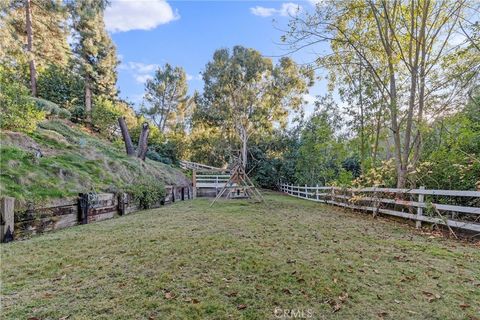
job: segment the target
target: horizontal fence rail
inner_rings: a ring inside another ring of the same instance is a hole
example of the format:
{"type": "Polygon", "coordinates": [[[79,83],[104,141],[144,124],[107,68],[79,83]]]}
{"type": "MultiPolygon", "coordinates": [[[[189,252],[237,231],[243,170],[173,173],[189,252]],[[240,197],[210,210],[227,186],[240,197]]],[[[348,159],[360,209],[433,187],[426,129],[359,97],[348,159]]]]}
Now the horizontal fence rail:
{"type": "Polygon", "coordinates": [[[195,170],[201,172],[229,172],[229,170],[224,168],[221,168],[210,166],[203,164],[184,160],[180,160],[180,165],[182,169],[189,170],[195,170]]]}
{"type": "Polygon", "coordinates": [[[420,227],[422,222],[425,222],[453,227],[480,233],[480,191],[444,190],[429,190],[422,187],[418,189],[372,188],[350,188],[311,186],[306,185],[302,186],[287,184],[280,184],[281,192],[300,198],[353,209],[378,213],[409,219],[416,221],[416,226],[420,227]],[[455,198],[461,198],[460,205],[456,204],[455,198]]]}
{"type": "Polygon", "coordinates": [[[230,175],[207,175],[201,174],[203,175],[196,175],[195,184],[196,188],[222,188],[230,178],[230,175]]]}

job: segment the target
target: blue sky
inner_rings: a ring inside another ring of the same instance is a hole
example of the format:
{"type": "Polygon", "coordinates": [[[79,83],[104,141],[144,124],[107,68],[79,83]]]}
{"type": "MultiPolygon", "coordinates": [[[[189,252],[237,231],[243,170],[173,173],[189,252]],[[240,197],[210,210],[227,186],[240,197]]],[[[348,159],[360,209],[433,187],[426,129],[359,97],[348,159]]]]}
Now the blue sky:
{"type": "MultiPolygon", "coordinates": [[[[106,24],[117,47],[118,54],[122,62],[119,68],[118,86],[121,92],[121,97],[137,104],[142,100],[145,80],[152,75],[157,67],[167,62],[176,66],[182,66],[188,74],[190,92],[196,89],[201,91],[203,85],[200,74],[216,49],[241,45],[257,49],[265,56],[275,57],[287,53],[286,48],[279,44],[282,33],[276,28],[286,28],[290,15],[300,6],[301,10],[313,10],[315,1],[295,1],[289,2],[277,1],[183,1],[146,0],[112,0],[111,5],[107,10],[105,16],[106,24]]],[[[310,95],[304,97],[311,103],[307,108],[307,113],[312,110],[311,104],[314,96],[325,92],[325,82],[318,82],[311,90],[310,95]]],[[[299,63],[312,62],[313,56],[306,51],[292,57],[299,63]]]]}

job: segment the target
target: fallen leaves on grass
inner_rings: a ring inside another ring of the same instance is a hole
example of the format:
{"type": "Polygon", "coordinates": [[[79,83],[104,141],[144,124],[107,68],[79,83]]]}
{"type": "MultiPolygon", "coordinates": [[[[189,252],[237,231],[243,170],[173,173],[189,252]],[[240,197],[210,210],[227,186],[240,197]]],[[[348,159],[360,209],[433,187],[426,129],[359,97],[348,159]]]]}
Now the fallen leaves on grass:
{"type": "Polygon", "coordinates": [[[438,294],[434,294],[430,292],[426,291],[422,291],[422,292],[426,297],[428,301],[428,302],[432,302],[441,298],[442,297],[438,294]]]}
{"type": "Polygon", "coordinates": [[[286,288],[285,287],[282,291],[283,293],[291,295],[292,293],[290,289],[286,288]]]}
{"type": "Polygon", "coordinates": [[[166,299],[170,300],[174,298],[175,297],[174,293],[173,293],[169,291],[167,291],[164,296],[166,299]]]}
{"type": "Polygon", "coordinates": [[[239,310],[243,310],[247,308],[248,307],[244,304],[239,304],[241,305],[237,305],[237,309],[239,310]]]}
{"type": "Polygon", "coordinates": [[[328,303],[332,306],[333,310],[334,313],[338,311],[342,308],[343,304],[348,298],[349,296],[347,292],[342,292],[342,294],[335,300],[328,301],[328,303]]]}

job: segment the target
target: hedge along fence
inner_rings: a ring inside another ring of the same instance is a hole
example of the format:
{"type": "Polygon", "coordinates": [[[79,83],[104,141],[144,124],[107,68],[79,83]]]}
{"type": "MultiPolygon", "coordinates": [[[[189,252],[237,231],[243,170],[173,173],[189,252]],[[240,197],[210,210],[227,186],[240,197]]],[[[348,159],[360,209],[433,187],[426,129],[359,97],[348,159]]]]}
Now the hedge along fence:
{"type": "Polygon", "coordinates": [[[281,184],[281,191],[290,195],[309,200],[365,211],[371,211],[375,215],[379,213],[409,219],[416,221],[417,228],[421,227],[421,223],[424,222],[467,230],[479,234],[480,230],[480,191],[434,190],[428,190],[422,187],[418,189],[372,188],[349,188],[309,186],[298,186],[287,184],[281,184]],[[459,203],[468,205],[457,205],[459,203]]]}
{"type": "MultiPolygon", "coordinates": [[[[143,209],[138,206],[131,195],[126,193],[101,193],[97,194],[91,193],[85,193],[72,198],[53,201],[47,205],[40,208],[16,209],[14,203],[14,198],[6,197],[0,199],[0,210],[1,216],[0,233],[2,242],[26,238],[32,235],[82,224],[86,224],[94,222],[113,218],[117,216],[125,215],[143,209]]],[[[164,198],[158,200],[153,207],[154,208],[177,201],[181,201],[195,198],[194,194],[191,186],[165,186],[166,194],[164,198]]]]}

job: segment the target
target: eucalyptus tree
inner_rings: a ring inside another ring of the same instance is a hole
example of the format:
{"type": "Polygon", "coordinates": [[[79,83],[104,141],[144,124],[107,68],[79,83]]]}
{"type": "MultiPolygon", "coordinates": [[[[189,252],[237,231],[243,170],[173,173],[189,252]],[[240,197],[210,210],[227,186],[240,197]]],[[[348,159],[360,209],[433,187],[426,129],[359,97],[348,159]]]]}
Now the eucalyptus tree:
{"type": "Polygon", "coordinates": [[[179,67],[174,67],[167,63],[164,66],[157,69],[153,78],[146,81],[145,88],[145,102],[148,103],[141,108],[141,113],[150,119],[157,126],[161,133],[165,133],[167,129],[174,129],[175,125],[184,118],[190,101],[187,95],[188,88],[186,74],[183,68],[179,67]]]}
{"type": "Polygon", "coordinates": [[[235,46],[232,50],[226,49],[220,49],[215,52],[212,60],[206,66],[203,77],[205,83],[203,96],[200,104],[196,107],[205,115],[205,120],[215,126],[220,127],[225,135],[232,134],[234,139],[240,142],[240,149],[241,161],[245,167],[247,163],[248,142],[252,135],[271,132],[276,126],[285,127],[288,120],[288,116],[291,111],[298,111],[304,103],[303,97],[313,83],[313,71],[309,68],[301,67],[289,58],[282,58],[275,66],[271,59],[263,57],[258,51],[240,46],[235,46]]]}
{"type": "Polygon", "coordinates": [[[348,64],[355,60],[359,60],[374,82],[376,88],[386,105],[384,117],[388,119],[393,142],[397,176],[397,187],[402,188],[406,185],[408,176],[414,172],[421,152],[422,136],[427,118],[431,120],[449,109],[454,109],[464,102],[468,86],[462,77],[450,78],[451,68],[446,71],[444,67],[452,57],[452,53],[462,49],[462,44],[452,40],[460,25],[459,20],[469,14],[468,0],[461,1],[447,0],[432,1],[428,0],[370,0],[366,1],[349,0],[345,1],[323,1],[318,4],[314,13],[306,13],[292,18],[290,31],[286,34],[284,40],[296,50],[329,41],[331,51],[327,54],[318,57],[317,62],[328,69],[331,77],[342,71],[342,65],[348,69],[348,64]]]}

